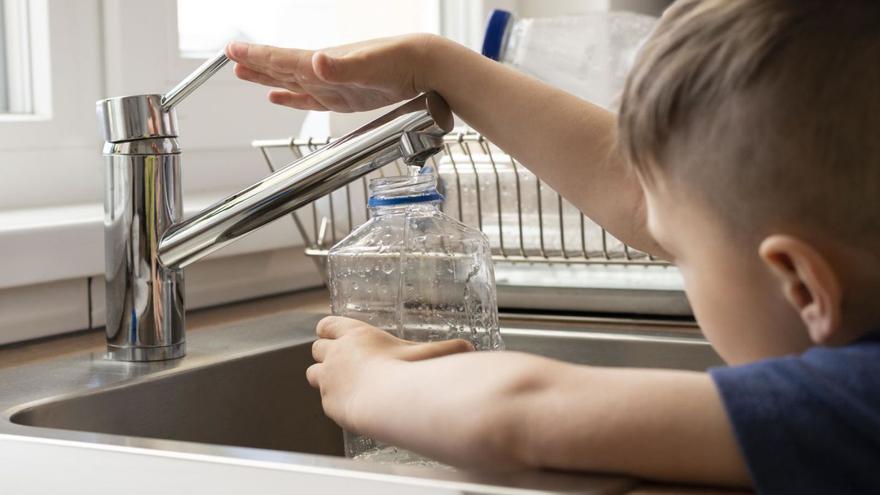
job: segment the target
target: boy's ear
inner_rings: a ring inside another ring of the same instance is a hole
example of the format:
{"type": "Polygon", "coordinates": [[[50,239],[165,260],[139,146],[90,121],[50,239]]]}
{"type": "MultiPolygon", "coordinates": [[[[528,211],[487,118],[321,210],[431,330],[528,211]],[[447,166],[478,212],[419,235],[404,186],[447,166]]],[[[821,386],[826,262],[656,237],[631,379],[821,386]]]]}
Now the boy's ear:
{"type": "Polygon", "coordinates": [[[795,237],[777,234],[764,239],[759,248],[759,255],[779,281],[784,294],[788,301],[800,315],[807,328],[813,341],[820,344],[833,344],[841,335],[841,302],[842,298],[841,285],[837,275],[825,256],[811,245],[795,237]]]}

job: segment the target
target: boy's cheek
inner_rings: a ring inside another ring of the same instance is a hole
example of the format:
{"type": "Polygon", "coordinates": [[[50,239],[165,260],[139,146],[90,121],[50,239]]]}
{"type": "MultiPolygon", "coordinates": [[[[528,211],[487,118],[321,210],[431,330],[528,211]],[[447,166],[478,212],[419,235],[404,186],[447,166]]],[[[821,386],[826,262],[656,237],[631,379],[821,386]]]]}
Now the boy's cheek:
{"type": "Polygon", "coordinates": [[[716,257],[699,266],[680,266],[689,300],[701,330],[721,357],[729,364],[742,364],[770,357],[802,352],[809,344],[808,336],[785,305],[777,286],[773,284],[759,271],[763,268],[744,259],[716,257]]]}
{"type": "Polygon", "coordinates": [[[678,265],[683,276],[686,293],[697,321],[703,333],[723,359],[731,364],[749,361],[748,335],[754,322],[749,321],[748,314],[751,310],[743,289],[748,290],[747,283],[743,280],[738,280],[738,275],[725,270],[721,261],[698,266],[678,265]]]}

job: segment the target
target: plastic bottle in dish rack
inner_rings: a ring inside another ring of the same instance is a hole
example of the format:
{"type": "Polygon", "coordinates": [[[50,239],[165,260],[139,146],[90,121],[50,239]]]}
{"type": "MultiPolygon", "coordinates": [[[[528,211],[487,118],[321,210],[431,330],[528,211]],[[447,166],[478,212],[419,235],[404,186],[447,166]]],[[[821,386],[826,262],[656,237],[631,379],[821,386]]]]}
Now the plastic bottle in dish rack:
{"type": "MultiPolygon", "coordinates": [[[[494,275],[489,244],[483,233],[457,221],[441,212],[437,206],[443,199],[436,189],[436,179],[432,173],[410,176],[373,179],[370,183],[370,220],[331,248],[328,257],[328,272],[333,314],[359,319],[407,340],[424,342],[461,338],[470,341],[477,350],[500,350],[504,346],[499,332],[494,275]]],[[[400,449],[385,445],[366,437],[345,432],[345,450],[348,457],[393,463],[428,464],[432,462],[400,449]]]]}
{"type": "Polygon", "coordinates": [[[490,16],[484,39],[482,52],[485,56],[512,66],[544,81],[606,108],[613,108],[639,48],[656,24],[657,19],[651,16],[622,11],[602,11],[565,17],[516,19],[511,13],[503,10],[495,10],[490,16]]]}

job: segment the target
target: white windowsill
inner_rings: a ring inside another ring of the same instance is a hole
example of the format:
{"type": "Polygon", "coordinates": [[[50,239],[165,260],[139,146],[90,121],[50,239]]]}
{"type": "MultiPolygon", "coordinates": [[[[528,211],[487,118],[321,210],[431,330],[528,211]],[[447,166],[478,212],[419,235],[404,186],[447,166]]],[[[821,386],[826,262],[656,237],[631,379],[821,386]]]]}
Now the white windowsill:
{"type": "MultiPolygon", "coordinates": [[[[3,269],[0,273],[0,289],[99,275],[104,273],[103,207],[100,203],[66,206],[0,211],[0,257],[3,261],[3,269]]],[[[284,217],[241,240],[213,254],[208,258],[215,258],[298,246],[302,246],[303,242],[289,217],[284,217]]],[[[186,217],[226,196],[230,191],[189,195],[184,199],[186,217]]]]}
{"type": "MultiPolygon", "coordinates": [[[[98,204],[79,205],[0,211],[0,257],[3,261],[0,273],[0,345],[7,343],[100,326],[104,324],[104,269],[103,206],[98,204]]],[[[303,254],[303,242],[289,217],[284,217],[187,268],[186,296],[188,309],[210,306],[318,286],[323,282],[313,261],[303,254]]],[[[228,195],[230,191],[192,194],[185,198],[185,216],[190,215],[228,195]]]]}
{"type": "Polygon", "coordinates": [[[10,123],[33,122],[48,122],[52,120],[52,115],[36,114],[26,114],[2,113],[0,116],[0,123],[10,123]]]}

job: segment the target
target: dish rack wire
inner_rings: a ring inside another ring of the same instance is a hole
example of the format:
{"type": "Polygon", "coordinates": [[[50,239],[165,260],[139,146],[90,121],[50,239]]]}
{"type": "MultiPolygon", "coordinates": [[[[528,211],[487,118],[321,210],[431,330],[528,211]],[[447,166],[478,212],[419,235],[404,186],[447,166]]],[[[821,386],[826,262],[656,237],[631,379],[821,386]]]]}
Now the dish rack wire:
{"type": "MultiPolygon", "coordinates": [[[[444,212],[483,231],[491,241],[494,262],[549,264],[668,266],[665,262],[623,244],[577,210],[559,194],[534,176],[522,165],[507,155],[483,136],[471,130],[456,130],[445,137],[442,151],[430,159],[446,197],[442,207],[444,212]],[[526,194],[533,199],[533,205],[523,205],[526,194]]],[[[322,273],[327,254],[331,246],[371,216],[366,204],[369,179],[407,173],[407,165],[397,161],[300,208],[291,214],[297,230],[306,243],[306,255],[314,257],[322,273]]],[[[252,141],[252,147],[259,150],[269,170],[273,172],[291,160],[298,159],[332,142],[331,138],[289,138],[252,141]]]]}

